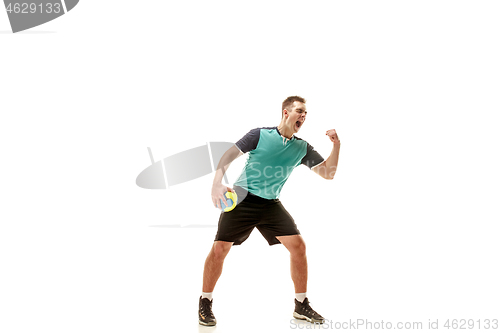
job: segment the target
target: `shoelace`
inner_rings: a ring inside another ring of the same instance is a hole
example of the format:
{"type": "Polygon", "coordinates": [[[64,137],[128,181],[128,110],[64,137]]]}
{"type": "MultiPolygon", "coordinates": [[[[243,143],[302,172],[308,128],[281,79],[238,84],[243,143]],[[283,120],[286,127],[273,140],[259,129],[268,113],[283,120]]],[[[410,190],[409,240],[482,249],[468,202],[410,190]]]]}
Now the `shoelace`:
{"type": "Polygon", "coordinates": [[[309,315],[315,315],[320,316],[316,311],[312,309],[308,300],[304,300],[303,305],[304,312],[309,315]]]}
{"type": "Polygon", "coordinates": [[[213,313],[211,307],[211,303],[207,298],[207,301],[204,301],[202,298],[201,308],[201,312],[203,316],[208,317],[213,317],[213,313]]]}

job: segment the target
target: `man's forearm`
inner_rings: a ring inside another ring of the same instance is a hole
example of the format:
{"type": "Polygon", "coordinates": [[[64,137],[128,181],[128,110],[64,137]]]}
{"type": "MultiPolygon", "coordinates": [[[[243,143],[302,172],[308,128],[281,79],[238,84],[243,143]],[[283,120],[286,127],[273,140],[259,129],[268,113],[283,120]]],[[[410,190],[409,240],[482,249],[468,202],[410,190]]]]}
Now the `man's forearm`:
{"type": "Polygon", "coordinates": [[[338,164],[340,147],[340,144],[334,144],[333,148],[329,157],[326,159],[325,164],[326,173],[327,173],[329,179],[333,179],[334,176],[336,172],[338,164]]]}
{"type": "Polygon", "coordinates": [[[226,165],[222,164],[222,159],[217,169],[215,175],[213,183],[221,183],[222,181],[222,179],[229,165],[229,164],[226,165]]]}
{"type": "Polygon", "coordinates": [[[233,161],[242,154],[236,146],[232,146],[228,151],[226,151],[219,162],[217,169],[215,174],[213,183],[215,184],[217,183],[221,183],[224,175],[232,161],[233,161]]]}

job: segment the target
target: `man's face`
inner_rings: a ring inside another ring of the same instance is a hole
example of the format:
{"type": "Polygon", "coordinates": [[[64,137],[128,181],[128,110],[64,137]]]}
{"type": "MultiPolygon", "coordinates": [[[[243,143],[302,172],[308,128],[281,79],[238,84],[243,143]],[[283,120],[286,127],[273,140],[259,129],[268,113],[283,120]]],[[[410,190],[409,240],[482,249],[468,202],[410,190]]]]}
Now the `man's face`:
{"type": "Polygon", "coordinates": [[[293,132],[298,132],[299,130],[302,126],[305,121],[307,113],[305,104],[301,102],[295,101],[290,109],[290,112],[287,108],[288,114],[287,112],[288,118],[286,119],[286,123],[295,131],[293,132]]]}

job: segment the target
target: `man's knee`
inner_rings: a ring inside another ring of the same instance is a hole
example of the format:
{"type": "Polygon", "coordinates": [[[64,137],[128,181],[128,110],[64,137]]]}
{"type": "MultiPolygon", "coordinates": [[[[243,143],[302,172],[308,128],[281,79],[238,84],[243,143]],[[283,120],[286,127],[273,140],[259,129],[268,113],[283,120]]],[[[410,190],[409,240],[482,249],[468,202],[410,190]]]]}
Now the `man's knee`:
{"type": "Polygon", "coordinates": [[[306,254],[306,247],[305,243],[301,238],[300,241],[296,242],[298,243],[294,245],[293,249],[294,255],[299,256],[305,256],[306,254]]]}
{"type": "Polygon", "coordinates": [[[306,246],[304,241],[300,235],[296,235],[292,236],[283,236],[277,237],[280,241],[289,251],[292,256],[299,256],[301,257],[306,255],[306,246]]]}
{"type": "Polygon", "coordinates": [[[231,248],[231,247],[233,243],[232,242],[216,241],[215,241],[213,245],[212,250],[214,256],[216,260],[223,260],[226,256],[231,248]]]}

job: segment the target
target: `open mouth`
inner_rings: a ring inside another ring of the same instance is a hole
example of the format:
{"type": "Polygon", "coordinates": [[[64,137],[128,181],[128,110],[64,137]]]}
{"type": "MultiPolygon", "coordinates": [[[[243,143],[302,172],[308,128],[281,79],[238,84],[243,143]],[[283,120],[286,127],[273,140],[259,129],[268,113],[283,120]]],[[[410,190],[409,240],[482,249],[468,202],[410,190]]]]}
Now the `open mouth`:
{"type": "Polygon", "coordinates": [[[295,123],[297,129],[299,129],[301,127],[302,123],[301,121],[297,121],[296,124],[295,123]]]}

